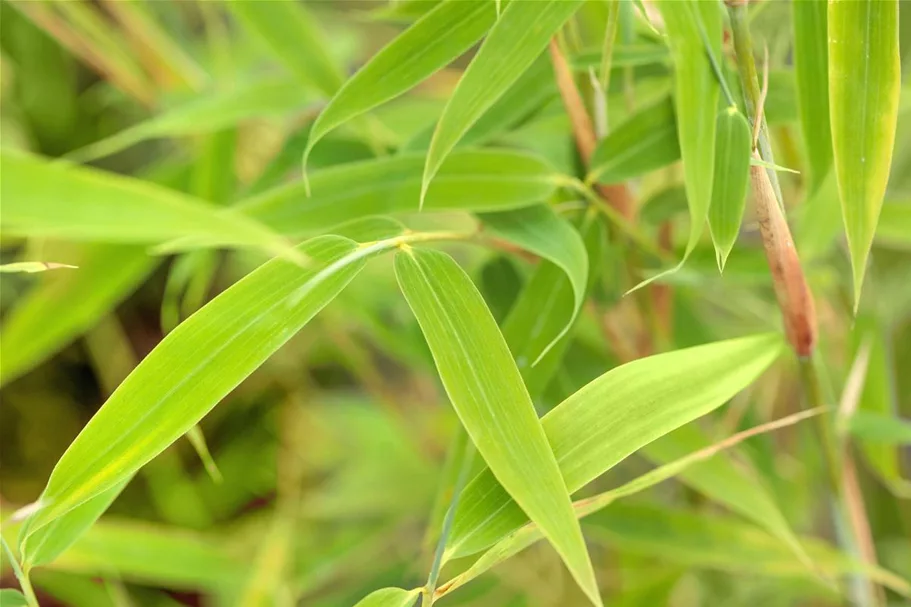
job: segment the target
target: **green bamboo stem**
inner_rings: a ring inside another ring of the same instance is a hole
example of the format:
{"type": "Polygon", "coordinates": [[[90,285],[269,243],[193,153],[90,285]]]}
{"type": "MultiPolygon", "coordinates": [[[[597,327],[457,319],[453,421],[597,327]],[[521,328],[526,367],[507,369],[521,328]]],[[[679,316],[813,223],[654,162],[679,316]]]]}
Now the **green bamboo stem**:
{"type": "MultiPolygon", "coordinates": [[[[761,90],[757,71],[753,55],[752,40],[749,27],[749,17],[745,2],[726,0],[729,12],[735,53],[743,91],[746,110],[751,126],[755,127],[756,112],[761,96],[761,90]]],[[[775,164],[765,116],[759,116],[760,124],[758,146],[761,159],[769,163],[775,164]]],[[[766,168],[767,172],[779,205],[784,210],[783,199],[777,174],[774,169],[766,168]]]]}

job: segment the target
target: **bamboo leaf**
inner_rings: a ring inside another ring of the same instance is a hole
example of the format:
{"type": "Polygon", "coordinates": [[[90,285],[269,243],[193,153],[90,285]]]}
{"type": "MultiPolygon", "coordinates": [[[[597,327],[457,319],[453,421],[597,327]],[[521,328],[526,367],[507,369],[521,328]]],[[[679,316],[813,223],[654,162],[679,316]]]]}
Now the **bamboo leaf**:
{"type": "Polygon", "coordinates": [[[518,370],[493,318],[470,279],[449,256],[435,251],[410,249],[396,255],[395,269],[399,284],[424,333],[446,391],[465,428],[479,452],[509,493],[539,526],[560,555],[579,585],[594,604],[600,604],[597,586],[578,523],[575,519],[566,487],[518,370]]]}
{"type": "MultiPolygon", "coordinates": [[[[416,211],[416,199],[420,190],[423,154],[409,154],[341,165],[319,171],[310,176],[311,195],[307,197],[305,185],[300,182],[276,188],[240,204],[239,212],[286,234],[311,234],[362,216],[416,211]]],[[[428,210],[498,211],[526,207],[546,200],[557,188],[558,174],[544,162],[532,155],[516,152],[485,150],[457,151],[447,159],[426,195],[425,203],[428,210]]]]}
{"type": "Polygon", "coordinates": [[[2,328],[0,372],[0,384],[5,384],[33,368],[91,327],[117,304],[131,293],[153,268],[156,260],[139,247],[104,244],[89,244],[65,255],[80,266],[80,270],[49,274],[14,306],[5,319],[2,328]]]}
{"type": "Polygon", "coordinates": [[[28,262],[17,262],[5,264],[0,264],[0,273],[40,273],[50,270],[66,268],[72,269],[76,269],[78,266],[54,262],[32,261],[28,262]]]}
{"type": "Polygon", "coordinates": [[[639,176],[680,159],[680,150],[672,100],[668,98],[664,98],[637,112],[616,128],[611,131],[609,135],[600,141],[593,154],[590,171],[586,179],[588,182],[617,183],[639,176]]]}
{"type": "Polygon", "coordinates": [[[24,544],[32,534],[73,509],[124,480],[185,433],[235,387],[337,295],[363,267],[367,255],[350,240],[327,235],[304,243],[299,249],[315,260],[305,269],[280,259],[272,260],[232,286],[166,336],[118,388],[77,437],[58,462],[39,501],[40,509],[28,519],[20,540],[24,544]]]}
{"type": "MultiPolygon", "coordinates": [[[[777,335],[762,335],[719,342],[658,355],[628,363],[597,378],[544,416],[542,424],[570,492],[577,491],[631,454],[654,440],[718,407],[758,377],[781,353],[782,339],[777,335]]],[[[483,471],[466,488],[454,524],[447,551],[448,559],[468,555],[488,547],[508,533],[527,522],[527,518],[489,471],[483,471]]]]}
{"type": "Polygon", "coordinates": [[[716,129],[716,151],[711,203],[709,211],[709,224],[718,263],[719,271],[723,271],[726,261],[739,233],[745,206],[751,155],[751,130],[746,118],[733,106],[719,113],[716,129]]]}
{"type": "Polygon", "coordinates": [[[23,594],[17,590],[5,588],[0,590],[0,604],[4,607],[29,607],[27,602],[23,594]]]}
{"type": "Polygon", "coordinates": [[[856,438],[870,445],[881,445],[902,446],[911,445],[911,423],[898,417],[861,410],[854,413],[849,422],[849,430],[856,438]]]}
{"type": "Polygon", "coordinates": [[[873,240],[888,179],[896,130],[901,79],[898,19],[898,0],[830,0],[828,7],[829,95],[834,163],[853,272],[855,312],[859,304],[869,250],[873,240]]]}
{"type": "Polygon", "coordinates": [[[357,603],[354,607],[411,607],[420,593],[420,589],[406,590],[398,588],[384,588],[373,592],[357,603]]]}
{"type": "MultiPolygon", "coordinates": [[[[577,516],[581,518],[603,509],[612,504],[618,499],[630,496],[652,487],[681,473],[691,466],[714,456],[724,449],[728,449],[753,436],[795,424],[821,412],[817,410],[795,414],[736,434],[704,449],[692,452],[615,488],[588,498],[576,501],[573,505],[577,516]]],[[[527,524],[498,542],[471,565],[467,570],[440,587],[439,596],[447,594],[477,577],[494,566],[517,554],[543,537],[538,528],[533,524],[527,524]]]]}
{"type": "Polygon", "coordinates": [[[577,231],[565,220],[558,216],[548,205],[539,205],[511,211],[483,214],[481,218],[488,230],[494,235],[516,244],[558,266],[569,280],[572,289],[573,303],[568,315],[555,318],[559,324],[555,333],[529,336],[534,343],[533,349],[521,353],[528,359],[516,360],[520,370],[529,364],[535,366],[568,331],[574,322],[585,299],[586,284],[589,271],[589,262],[584,241],[577,231]]]}
{"type": "MultiPolygon", "coordinates": [[[[722,32],[720,6],[713,2],[698,2],[691,0],[661,0],[658,4],[664,20],[675,68],[675,90],[674,99],[677,121],[678,138],[683,162],[684,180],[690,216],[690,227],[685,252],[679,264],[670,271],[679,269],[695,248],[702,233],[711,202],[715,156],[716,109],[720,87],[712,70],[707,53],[711,53],[715,58],[721,57],[722,32]],[[701,29],[705,32],[709,48],[704,45],[701,29]]],[[[649,283],[666,272],[649,279],[649,283]]]]}
{"type": "Polygon", "coordinates": [[[67,158],[72,161],[83,163],[116,153],[145,140],[157,138],[170,138],[212,132],[251,118],[285,114],[304,108],[313,102],[313,96],[305,91],[297,82],[275,77],[246,83],[235,89],[224,91],[216,91],[196,97],[111,136],[68,154],[67,158]]]}
{"type": "MultiPolygon", "coordinates": [[[[520,293],[502,326],[504,336],[523,377],[526,386],[533,399],[538,398],[557,370],[566,348],[570,341],[570,335],[564,332],[563,319],[572,317],[575,306],[572,280],[559,265],[542,260],[520,293]],[[554,344],[535,366],[530,364],[549,343],[554,344]],[[550,342],[550,335],[563,334],[556,342],[550,342]]],[[[599,216],[588,213],[583,219],[579,228],[584,240],[588,261],[587,290],[592,285],[599,274],[605,245],[604,225],[599,216]]]]}
{"type": "Polygon", "coordinates": [[[829,120],[827,25],[827,3],[823,0],[806,0],[792,3],[794,36],[794,59],[800,118],[807,154],[809,173],[809,192],[813,194],[821,185],[832,166],[832,139],[829,120]]]}
{"type": "Polygon", "coordinates": [[[227,5],[245,28],[254,33],[280,62],[303,83],[310,85],[329,96],[333,95],[341,86],[344,80],[343,72],[335,63],[326,50],[328,46],[320,27],[301,3],[286,0],[261,2],[232,2],[227,5]]]}
{"type": "Polygon", "coordinates": [[[68,165],[27,154],[2,150],[0,154],[0,171],[3,175],[2,186],[3,212],[0,225],[4,233],[38,237],[130,243],[157,243],[172,239],[190,237],[211,239],[219,243],[261,248],[284,255],[291,249],[282,239],[251,219],[155,184],[86,167],[68,165]]]}
{"type": "Polygon", "coordinates": [[[380,51],[351,78],[347,81],[320,114],[314,124],[304,154],[304,167],[314,145],[334,128],[407,91],[466,52],[496,21],[495,6],[488,0],[449,0],[438,5],[380,51]]]}
{"type": "Polygon", "coordinates": [[[452,94],[437,125],[428,153],[421,184],[420,204],[423,205],[431,181],[439,171],[443,162],[466,132],[509,88],[535,60],[546,47],[550,39],[584,2],[580,0],[542,0],[537,2],[511,2],[502,12],[452,94]]]}

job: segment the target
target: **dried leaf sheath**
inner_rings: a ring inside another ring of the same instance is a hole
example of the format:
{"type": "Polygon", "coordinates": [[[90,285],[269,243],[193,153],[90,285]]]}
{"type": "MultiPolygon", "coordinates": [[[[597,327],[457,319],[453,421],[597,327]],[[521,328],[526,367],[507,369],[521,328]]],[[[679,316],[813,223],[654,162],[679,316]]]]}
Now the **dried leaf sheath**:
{"type": "Polygon", "coordinates": [[[813,351],[817,333],[815,309],[788,225],[778,204],[766,170],[762,166],[752,165],[750,169],[750,177],[762,239],[778,302],[782,312],[785,329],[789,342],[799,357],[809,357],[813,351]]]}

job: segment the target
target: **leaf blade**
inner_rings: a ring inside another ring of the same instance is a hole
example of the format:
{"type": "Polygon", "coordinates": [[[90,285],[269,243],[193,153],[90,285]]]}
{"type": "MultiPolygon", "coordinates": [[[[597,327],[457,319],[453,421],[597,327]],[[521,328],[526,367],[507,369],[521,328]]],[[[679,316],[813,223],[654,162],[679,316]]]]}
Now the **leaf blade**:
{"type": "Polygon", "coordinates": [[[751,156],[751,131],[746,119],[734,106],[725,110],[718,116],[716,130],[716,148],[714,176],[709,214],[709,225],[719,267],[719,271],[723,271],[728,256],[733,247],[739,233],[745,207],[751,156]]]}
{"type": "Polygon", "coordinates": [[[423,331],[452,404],[479,452],[555,547],[579,584],[594,604],[600,604],[593,572],[578,524],[573,515],[569,495],[518,370],[493,318],[473,284],[457,264],[445,254],[428,250],[411,249],[396,255],[395,268],[399,284],[423,331]]]}

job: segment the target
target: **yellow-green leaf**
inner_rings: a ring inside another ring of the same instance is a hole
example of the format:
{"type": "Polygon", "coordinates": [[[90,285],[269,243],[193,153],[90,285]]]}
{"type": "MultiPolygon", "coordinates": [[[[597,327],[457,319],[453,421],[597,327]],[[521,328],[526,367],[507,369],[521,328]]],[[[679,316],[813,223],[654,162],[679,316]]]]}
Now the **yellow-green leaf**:
{"type": "Polygon", "coordinates": [[[792,2],[794,37],[794,59],[800,121],[807,153],[810,194],[818,189],[831,169],[832,161],[832,142],[829,118],[827,25],[827,0],[802,0],[792,2]]]}
{"type": "MultiPolygon", "coordinates": [[[[780,354],[783,340],[777,335],[762,335],[715,343],[658,355],[624,364],[595,379],[544,416],[542,423],[570,493],[577,491],[634,452],[658,438],[720,406],[758,377],[780,354]]],[[[468,555],[484,549],[526,522],[527,518],[489,471],[483,471],[467,486],[455,519],[447,550],[448,558],[468,555]]]]}
{"type": "Polygon", "coordinates": [[[420,593],[420,589],[407,590],[389,587],[381,589],[373,592],[357,603],[354,607],[411,607],[420,593]]]}
{"type": "Polygon", "coordinates": [[[889,175],[897,122],[901,76],[899,48],[899,0],[830,0],[828,7],[829,96],[834,163],[853,272],[855,310],[859,303],[869,250],[873,240],[889,175]]]}
{"type": "Polygon", "coordinates": [[[466,132],[509,88],[535,60],[546,47],[550,39],[583,3],[583,0],[540,0],[535,2],[511,2],[502,12],[452,94],[436,127],[429,149],[422,179],[420,200],[422,205],[430,183],[440,169],[443,162],[466,132]]]}
{"type": "Polygon", "coordinates": [[[395,268],[399,284],[424,333],[446,391],[466,430],[495,477],[532,521],[537,523],[559,554],[582,589],[595,605],[601,604],[595,578],[578,523],[573,513],[569,494],[530,398],[504,339],[478,291],[462,269],[446,254],[429,250],[410,249],[397,254],[395,268]]]}
{"type": "Polygon", "coordinates": [[[738,236],[744,211],[749,180],[749,171],[751,155],[751,130],[745,117],[733,106],[722,111],[717,120],[715,165],[709,216],[709,225],[718,263],[719,270],[723,271],[728,256],[738,236]]]}

